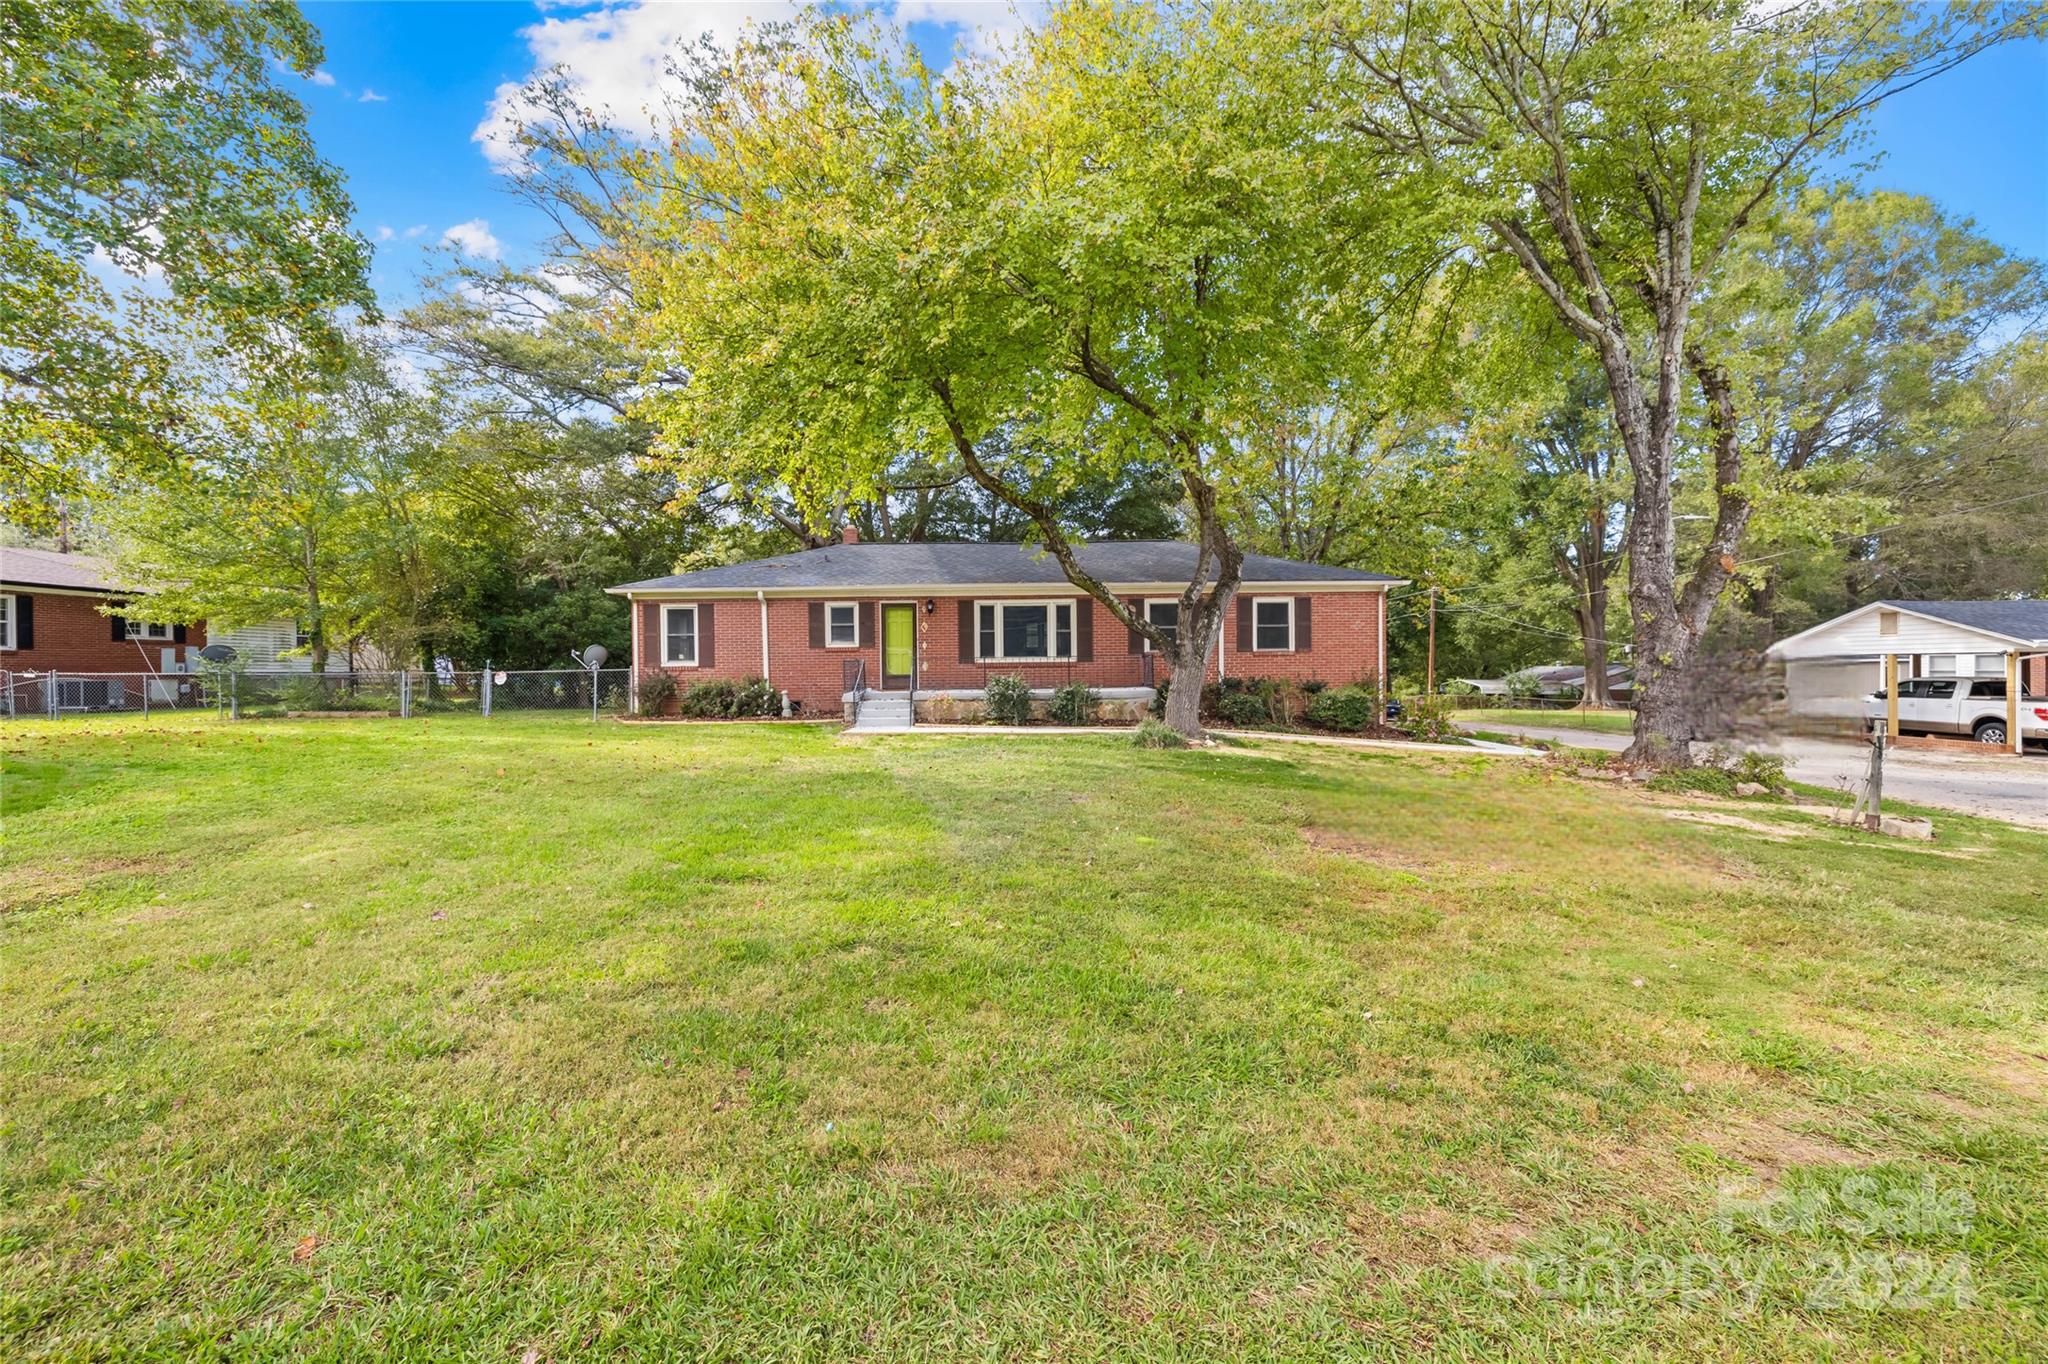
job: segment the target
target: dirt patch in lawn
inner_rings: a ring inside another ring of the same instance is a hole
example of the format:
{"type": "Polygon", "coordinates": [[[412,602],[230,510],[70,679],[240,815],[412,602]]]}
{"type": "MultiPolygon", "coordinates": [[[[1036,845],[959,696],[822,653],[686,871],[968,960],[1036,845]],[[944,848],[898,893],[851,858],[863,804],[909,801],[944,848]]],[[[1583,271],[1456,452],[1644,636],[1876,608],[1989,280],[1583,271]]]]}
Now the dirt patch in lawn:
{"type": "Polygon", "coordinates": [[[1789,1168],[1834,1165],[1865,1165],[1874,1158],[1818,1134],[1797,1131],[1767,1118],[1733,1118],[1704,1134],[1703,1141],[1717,1151],[1750,1165],[1762,1178],[1775,1179],[1789,1168]]]}
{"type": "Polygon", "coordinates": [[[1788,842],[1800,838],[1812,837],[1825,832],[1820,826],[1768,823],[1717,810],[1685,809],[1665,809],[1660,812],[1667,818],[1686,822],[1734,829],[1754,834],[1774,842],[1788,842]]]}
{"type": "Polygon", "coordinates": [[[1318,826],[1309,826],[1302,830],[1303,838],[1311,848],[1319,852],[1355,858],[1388,868],[1417,873],[1428,871],[1437,864],[1435,860],[1410,852],[1384,846],[1359,835],[1318,826]]]}

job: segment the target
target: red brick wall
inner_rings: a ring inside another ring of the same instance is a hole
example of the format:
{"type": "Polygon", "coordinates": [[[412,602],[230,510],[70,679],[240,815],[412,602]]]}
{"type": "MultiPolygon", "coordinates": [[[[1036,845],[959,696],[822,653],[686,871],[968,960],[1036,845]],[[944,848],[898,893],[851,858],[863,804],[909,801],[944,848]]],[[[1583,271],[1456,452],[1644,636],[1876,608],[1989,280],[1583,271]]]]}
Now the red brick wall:
{"type": "MultiPolygon", "coordinates": [[[[915,601],[920,688],[977,690],[994,673],[1014,673],[1046,689],[1077,680],[1099,688],[1137,686],[1141,681],[1142,657],[1129,651],[1129,632],[1099,603],[1075,593],[1070,596],[1088,613],[1092,628],[1092,658],[1084,662],[963,664],[959,657],[958,612],[962,595],[934,598],[935,610],[927,614],[923,598],[915,601]]],[[[1235,608],[1224,626],[1223,671],[1231,677],[1269,676],[1340,683],[1379,679],[1382,595],[1376,592],[1310,594],[1309,649],[1288,653],[1240,651],[1235,608]]],[[[771,599],[769,605],[770,680],[813,713],[839,712],[844,660],[864,658],[871,687],[880,683],[880,606],[907,599],[830,597],[860,605],[863,627],[859,649],[811,647],[809,599],[771,599]]],[[[739,679],[761,675],[761,607],[756,600],[719,600],[710,603],[713,644],[709,666],[668,669],[682,685],[709,678],[739,679]]],[[[660,648],[658,623],[650,627],[649,601],[634,602],[639,667],[656,667],[660,648]]],[[[1213,660],[1208,676],[1217,677],[1213,660]]]]}
{"type": "Polygon", "coordinates": [[[2043,655],[2026,661],[2028,679],[2023,690],[2037,696],[2048,696],[2048,655],[2043,655]]]}
{"type": "Polygon", "coordinates": [[[29,649],[0,650],[0,668],[17,671],[100,672],[136,673],[162,671],[162,649],[175,648],[181,661],[187,648],[197,650],[207,642],[204,624],[189,625],[183,643],[156,641],[113,641],[111,619],[98,610],[107,598],[32,592],[22,589],[4,589],[16,599],[18,613],[20,598],[32,597],[33,638],[29,649]]]}

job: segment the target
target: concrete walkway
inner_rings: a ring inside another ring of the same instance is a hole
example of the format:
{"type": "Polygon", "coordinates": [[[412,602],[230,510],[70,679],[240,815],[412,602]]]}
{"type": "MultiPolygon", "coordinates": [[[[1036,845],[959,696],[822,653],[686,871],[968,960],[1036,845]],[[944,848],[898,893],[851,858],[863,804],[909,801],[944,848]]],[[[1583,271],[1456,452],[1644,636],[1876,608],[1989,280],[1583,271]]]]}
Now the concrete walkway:
{"type": "MultiPolygon", "coordinates": [[[[1210,729],[1210,735],[1234,740],[1296,743],[1356,749],[1430,753],[1439,755],[1472,757],[1489,756],[1542,757],[1541,750],[1476,740],[1468,744],[1373,739],[1318,734],[1210,729]]],[[[1021,726],[921,723],[911,727],[885,728],[851,727],[843,731],[842,737],[882,734],[917,734],[978,736],[1113,737],[1126,738],[1132,732],[1128,727],[1106,726],[1075,727],[1044,725],[1021,726]]]]}
{"type": "MultiPolygon", "coordinates": [[[[1884,783],[1887,797],[1918,805],[1994,817],[2027,826],[2048,829],[2048,757],[1991,753],[1952,753],[1898,749],[1887,753],[1884,783]]],[[[1788,778],[1805,784],[1846,793],[1860,785],[1868,762],[1868,749],[1859,742],[1796,737],[1776,739],[1763,748],[1786,759],[1788,778]]],[[[1488,724],[1485,729],[1582,748],[1618,753],[1629,746],[1630,736],[1575,728],[1488,724]]]]}

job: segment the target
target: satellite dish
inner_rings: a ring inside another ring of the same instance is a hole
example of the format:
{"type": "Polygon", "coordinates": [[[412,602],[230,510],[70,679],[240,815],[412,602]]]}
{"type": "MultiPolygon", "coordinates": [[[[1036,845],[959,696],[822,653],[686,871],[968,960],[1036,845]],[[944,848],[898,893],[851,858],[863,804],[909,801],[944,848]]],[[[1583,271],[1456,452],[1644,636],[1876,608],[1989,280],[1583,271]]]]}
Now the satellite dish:
{"type": "Polygon", "coordinates": [[[608,651],[603,645],[593,644],[586,647],[580,656],[584,666],[593,669],[601,668],[609,656],[608,651]]]}
{"type": "Polygon", "coordinates": [[[237,650],[232,646],[220,643],[215,643],[202,647],[198,652],[200,657],[212,664],[230,664],[237,656],[237,650]]]}

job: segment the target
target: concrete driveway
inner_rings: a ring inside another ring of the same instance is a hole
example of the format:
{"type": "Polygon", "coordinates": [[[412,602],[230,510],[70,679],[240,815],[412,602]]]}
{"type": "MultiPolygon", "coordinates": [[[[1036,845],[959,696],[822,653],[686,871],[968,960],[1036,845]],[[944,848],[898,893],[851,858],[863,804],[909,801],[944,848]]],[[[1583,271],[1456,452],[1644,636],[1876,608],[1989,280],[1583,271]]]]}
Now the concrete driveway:
{"type": "MultiPolygon", "coordinates": [[[[2018,824],[2048,829],[2048,755],[1974,754],[1894,750],[1886,755],[1885,796],[1914,804],[2000,818],[2018,824]]],[[[1785,756],[1790,779],[1822,788],[1847,792],[1859,786],[1868,763],[1868,749],[1861,743],[1798,737],[1774,740],[1765,750],[1785,756]]],[[[1492,732],[1507,732],[1569,746],[1618,752],[1628,747],[1630,737],[1576,728],[1486,725],[1492,732]]]]}

